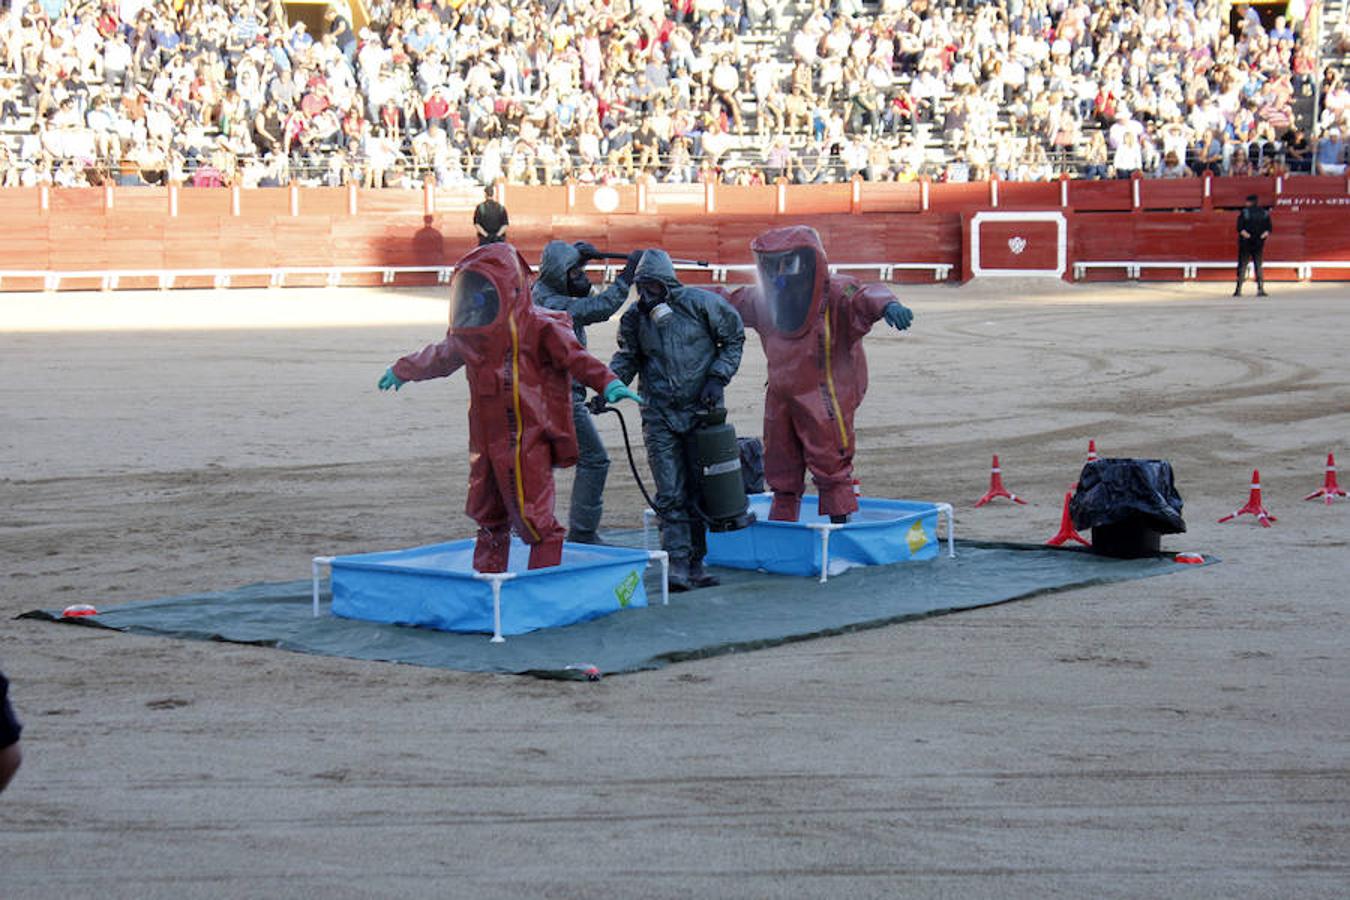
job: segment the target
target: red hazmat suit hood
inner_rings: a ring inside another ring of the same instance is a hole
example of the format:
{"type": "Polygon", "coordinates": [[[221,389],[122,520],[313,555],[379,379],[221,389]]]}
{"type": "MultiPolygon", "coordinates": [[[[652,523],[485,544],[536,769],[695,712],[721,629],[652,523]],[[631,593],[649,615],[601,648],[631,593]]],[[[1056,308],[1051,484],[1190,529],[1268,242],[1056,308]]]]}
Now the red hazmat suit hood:
{"type": "Polygon", "coordinates": [[[498,242],[476,248],[458,261],[450,285],[449,334],[454,335],[463,351],[482,362],[499,358],[511,348],[515,331],[522,325],[522,317],[532,310],[530,294],[532,272],[526,261],[512,245],[498,242]]]}
{"type": "Polygon", "coordinates": [[[806,333],[820,316],[829,275],[828,264],[820,237],[814,228],[799,225],[771,230],[758,235],[751,243],[751,250],[755,254],[761,290],[761,321],[771,323],[783,336],[796,337],[806,333]]]}

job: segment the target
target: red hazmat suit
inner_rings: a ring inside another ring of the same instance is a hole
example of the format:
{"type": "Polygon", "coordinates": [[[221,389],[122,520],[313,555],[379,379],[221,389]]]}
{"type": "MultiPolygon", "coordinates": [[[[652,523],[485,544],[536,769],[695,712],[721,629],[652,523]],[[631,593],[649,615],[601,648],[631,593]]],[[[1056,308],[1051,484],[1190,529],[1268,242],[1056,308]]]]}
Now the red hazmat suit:
{"type": "Polygon", "coordinates": [[[831,275],[818,233],[808,226],[794,226],[766,231],[751,242],[761,278],[758,285],[734,289],[714,288],[739,311],[746,327],[757,329],[767,360],[768,377],[763,430],[766,481],[774,493],[769,519],[796,522],[805,485],[804,470],[809,467],[818,491],[820,515],[848,515],[859,508],[852,486],[852,465],[855,448],[853,417],[867,390],[867,364],[861,340],[896,297],[884,284],[865,284],[851,276],[831,275]]]}
{"type": "Polygon", "coordinates": [[[553,468],[574,466],[578,454],[572,416],[571,377],[600,392],[616,377],[602,362],[588,354],[577,340],[569,315],[532,304],[530,268],[512,245],[495,242],[472,251],[458,262],[451,284],[450,327],[444,340],[400,359],[391,369],[400,380],[417,381],[447,376],[464,366],[470,388],[469,421],[470,469],[466,513],[479,524],[473,567],[480,572],[502,572],[507,568],[511,529],[530,545],[530,569],[559,564],[565,529],[555,520],[553,468]]]}

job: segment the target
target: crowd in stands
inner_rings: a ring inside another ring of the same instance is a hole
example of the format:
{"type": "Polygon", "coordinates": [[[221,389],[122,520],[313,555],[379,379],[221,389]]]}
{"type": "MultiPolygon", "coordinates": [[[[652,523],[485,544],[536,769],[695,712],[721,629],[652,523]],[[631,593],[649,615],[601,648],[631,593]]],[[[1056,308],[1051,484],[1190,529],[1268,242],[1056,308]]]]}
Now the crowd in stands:
{"type": "Polygon", "coordinates": [[[519,183],[699,182],[711,178],[741,184],[869,179],[1044,180],[1068,171],[1088,178],[1345,171],[1350,94],[1336,65],[1317,72],[1316,45],[1303,0],[1265,24],[1254,9],[1205,0],[567,0],[369,0],[369,24],[354,30],[346,5],[327,9],[319,33],[289,22],[279,0],[18,0],[0,18],[0,174],[2,185],[183,182],[190,184],[419,186],[426,176],[445,186],[506,180],[519,183]]]}

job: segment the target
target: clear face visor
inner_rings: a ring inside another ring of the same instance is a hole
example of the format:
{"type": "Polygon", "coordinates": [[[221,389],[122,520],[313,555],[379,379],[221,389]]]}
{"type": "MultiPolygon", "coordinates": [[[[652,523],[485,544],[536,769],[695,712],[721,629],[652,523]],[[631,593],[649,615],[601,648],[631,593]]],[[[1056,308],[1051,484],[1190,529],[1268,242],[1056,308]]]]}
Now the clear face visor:
{"type": "Polygon", "coordinates": [[[500,297],[494,284],[482,274],[472,271],[460,271],[455,274],[451,283],[451,298],[450,319],[451,327],[457,329],[470,329],[483,327],[491,324],[496,320],[500,307],[500,297]]]}
{"type": "Polygon", "coordinates": [[[756,256],[762,293],[776,327],[781,331],[790,333],[798,330],[804,325],[812,307],[816,283],[816,255],[810,248],[800,248],[776,253],[761,253],[756,256]]]}

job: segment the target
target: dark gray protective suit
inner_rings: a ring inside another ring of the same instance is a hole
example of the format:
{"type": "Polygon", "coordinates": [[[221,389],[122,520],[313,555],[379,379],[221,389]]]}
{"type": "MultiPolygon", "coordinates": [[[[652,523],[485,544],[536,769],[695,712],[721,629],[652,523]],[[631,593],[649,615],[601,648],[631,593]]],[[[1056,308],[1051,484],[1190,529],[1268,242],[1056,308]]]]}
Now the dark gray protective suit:
{"type": "MultiPolygon", "coordinates": [[[[583,348],[587,345],[585,326],[608,320],[621,308],[628,295],[630,283],[622,274],[607,288],[584,297],[570,296],[566,290],[568,271],[581,263],[581,255],[573,245],[560,241],[551,241],[544,247],[532,295],[534,303],[545,308],[566,312],[571,316],[575,333],[583,348]]],[[[586,390],[579,382],[572,381],[572,411],[579,451],[570,504],[567,540],[590,542],[596,539],[603,512],[603,493],[610,461],[596,429],[593,418],[584,405],[586,390]]]]}
{"type": "Polygon", "coordinates": [[[744,329],[740,316],[727,302],[709,291],[679,284],[667,253],[653,248],[643,255],[634,281],[655,278],[665,284],[670,313],[658,322],[636,303],[625,312],[620,321],[619,346],[610,367],[625,384],[640,377],[639,391],[647,401],[642,409],[643,430],[648,460],[657,487],[656,512],[661,518],[662,546],[674,560],[701,561],[706,553],[706,530],[696,511],[699,476],[693,436],[702,388],[710,376],[727,384],[738,370],[743,351],[744,329]]]}

